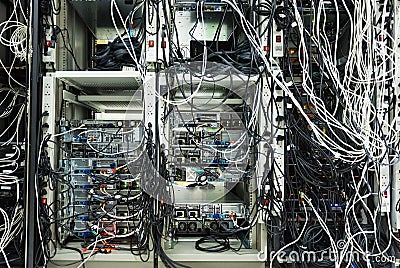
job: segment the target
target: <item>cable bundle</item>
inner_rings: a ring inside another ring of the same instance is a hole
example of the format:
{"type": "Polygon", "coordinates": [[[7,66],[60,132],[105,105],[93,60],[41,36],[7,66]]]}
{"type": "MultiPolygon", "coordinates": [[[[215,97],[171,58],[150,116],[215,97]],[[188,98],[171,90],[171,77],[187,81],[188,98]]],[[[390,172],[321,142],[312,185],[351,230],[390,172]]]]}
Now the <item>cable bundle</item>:
{"type": "Polygon", "coordinates": [[[119,36],[105,48],[97,52],[92,58],[92,59],[95,64],[94,70],[121,70],[123,66],[132,67],[136,67],[135,61],[131,58],[130,53],[134,53],[139,60],[140,56],[141,50],[141,45],[135,37],[121,39],[119,36]]]}
{"type": "MultiPolygon", "coordinates": [[[[397,55],[395,48],[397,27],[390,20],[394,12],[394,1],[335,0],[329,1],[278,1],[245,3],[228,0],[222,0],[218,7],[220,17],[213,40],[196,40],[195,29],[201,25],[205,35],[205,12],[210,10],[207,2],[199,1],[190,7],[196,19],[189,32],[197,52],[190,55],[180,46],[178,33],[169,25],[156,25],[154,32],[146,32],[150,36],[158,34],[170,42],[170,56],[163,47],[154,66],[157,71],[165,69],[167,79],[173,77],[178,86],[152,92],[164,106],[162,122],[166,125],[171,118],[180,120],[190,146],[213,157],[213,164],[223,171],[226,167],[220,160],[232,165],[240,175],[240,182],[249,187],[251,178],[256,178],[258,189],[255,204],[249,204],[244,225],[238,224],[233,217],[228,220],[234,226],[233,230],[212,231],[211,227],[195,218],[210,232],[194,244],[198,250],[220,252],[238,249],[247,244],[250,230],[262,219],[271,241],[268,249],[275,252],[269,260],[271,268],[276,262],[280,252],[317,252],[321,258],[308,263],[292,262],[291,267],[378,267],[388,265],[393,259],[377,264],[374,257],[392,257],[399,249],[398,231],[393,231],[391,214],[387,212],[386,199],[394,187],[392,178],[384,186],[379,185],[385,176],[395,176],[399,159],[399,140],[398,119],[394,112],[397,104],[394,87],[396,59],[397,55]],[[242,115],[243,133],[223,150],[217,138],[220,131],[199,135],[196,131],[200,124],[196,114],[205,109],[193,101],[200,98],[209,108],[216,95],[218,82],[231,79],[235,69],[245,75],[233,76],[242,82],[237,92],[229,92],[211,110],[220,110],[223,103],[238,96],[247,101],[229,107],[242,115]],[[227,20],[230,13],[233,32],[225,41],[219,41],[222,27],[227,20]],[[284,43],[284,57],[275,59],[271,51],[276,42],[284,43]],[[371,259],[363,260],[345,258],[349,253],[370,254],[371,259]],[[336,259],[322,258],[322,253],[329,249],[336,259]],[[235,239],[241,244],[237,249],[230,244],[235,239]],[[205,138],[216,138],[210,143],[199,142],[205,138]],[[280,33],[279,38],[271,41],[270,35],[280,33]],[[188,118],[183,117],[180,109],[188,112],[188,118]],[[203,89],[207,86],[209,98],[205,97],[203,89]],[[259,122],[265,122],[266,128],[259,128],[259,122]],[[258,80],[255,86],[250,84],[250,79],[258,80]],[[283,153],[276,151],[279,146],[283,147],[283,153]],[[233,158],[225,157],[233,153],[233,158]]],[[[91,255],[82,259],[82,266],[93,254],[108,253],[118,248],[114,242],[121,238],[130,238],[129,250],[147,262],[152,251],[169,267],[182,266],[169,258],[160,243],[165,238],[177,241],[174,207],[167,202],[174,199],[172,180],[180,177],[168,169],[170,148],[164,150],[156,131],[149,127],[140,143],[140,151],[133,162],[141,162],[132,181],[139,181],[143,191],[139,194],[121,194],[107,189],[107,184],[122,184],[127,182],[122,171],[116,171],[112,174],[88,172],[94,186],[91,190],[75,189],[65,177],[72,174],[58,174],[47,165],[46,154],[42,155],[41,176],[65,186],[69,203],[73,203],[77,192],[83,192],[100,205],[91,209],[90,220],[84,228],[89,238],[75,237],[91,255]],[[111,233],[108,228],[118,220],[133,216],[140,218],[134,229],[124,235],[111,233]],[[106,202],[122,201],[129,203],[132,215],[124,216],[113,214],[114,205],[107,207],[106,202]],[[100,225],[103,217],[112,222],[105,226],[100,225]]],[[[137,2],[127,19],[122,18],[115,1],[111,1],[111,16],[119,37],[94,56],[95,70],[120,70],[124,66],[134,66],[145,79],[147,71],[142,49],[145,31],[141,25],[137,37],[125,37],[133,28],[133,15],[145,2],[137,2]],[[125,27],[123,35],[119,31],[114,16],[114,9],[125,27]]],[[[108,152],[118,131],[106,145],[99,146],[84,135],[93,132],[86,129],[78,134],[84,151],[112,158],[129,151],[108,152]]],[[[147,2],[145,14],[153,19],[164,16],[166,21],[177,23],[172,6],[168,1],[147,2]]],[[[65,217],[57,217],[45,207],[42,217],[49,220],[43,224],[59,224],[63,230],[73,233],[78,221],[65,217]]],[[[219,173],[198,169],[191,188],[197,189],[209,184],[208,180],[219,180],[219,173]]],[[[79,128],[59,134],[63,136],[83,129],[79,128]]],[[[44,231],[45,243],[52,243],[44,231]]],[[[68,156],[72,149],[62,147],[68,156]]],[[[213,186],[201,188],[205,191],[213,190],[213,186]]],[[[87,216],[78,212],[74,217],[87,216]]]]}
{"type": "Polygon", "coordinates": [[[9,47],[12,53],[21,61],[25,61],[27,52],[27,26],[26,17],[23,10],[20,0],[14,1],[13,2],[13,10],[9,18],[5,21],[0,24],[1,31],[0,32],[0,43],[4,46],[9,47]],[[10,38],[8,40],[5,36],[10,33],[11,32],[10,38]],[[20,18],[22,14],[22,22],[20,18]]]}
{"type": "Polygon", "coordinates": [[[22,125],[25,105],[21,96],[21,89],[17,88],[12,89],[4,87],[0,89],[0,93],[3,98],[0,102],[0,125],[4,127],[0,134],[0,196],[1,206],[0,210],[1,214],[0,221],[0,266],[9,267],[13,267],[23,262],[23,242],[22,238],[23,222],[23,194],[22,192],[24,179],[23,181],[24,162],[25,154],[21,139],[24,133],[23,124],[22,125]]]}
{"type": "Polygon", "coordinates": [[[5,50],[5,54],[11,55],[10,62],[6,63],[1,58],[0,62],[2,69],[6,74],[6,79],[1,78],[0,95],[0,139],[0,200],[1,206],[0,210],[1,214],[0,221],[0,266],[5,267],[13,267],[21,265],[23,261],[23,237],[22,235],[24,210],[23,209],[23,182],[24,160],[25,156],[23,143],[25,135],[24,123],[25,119],[25,90],[24,83],[19,81],[19,77],[15,75],[16,71],[14,66],[26,61],[27,51],[27,20],[22,2],[18,0],[10,1],[10,10],[9,17],[4,21],[0,23],[0,43],[5,50]]]}

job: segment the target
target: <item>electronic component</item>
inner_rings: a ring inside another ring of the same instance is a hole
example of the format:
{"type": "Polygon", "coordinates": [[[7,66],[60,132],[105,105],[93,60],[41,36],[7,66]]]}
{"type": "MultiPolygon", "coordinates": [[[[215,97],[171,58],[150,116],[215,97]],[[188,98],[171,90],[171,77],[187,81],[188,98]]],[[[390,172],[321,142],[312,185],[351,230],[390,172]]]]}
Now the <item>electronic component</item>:
{"type": "Polygon", "coordinates": [[[79,237],[92,237],[94,224],[106,235],[114,235],[131,232],[137,223],[132,207],[136,198],[128,200],[139,193],[139,182],[133,178],[126,165],[128,160],[137,156],[142,132],[139,121],[122,121],[86,120],[84,121],[71,121],[70,126],[74,128],[84,125],[87,130],[78,132],[72,136],[72,140],[68,142],[64,141],[64,146],[70,150],[69,155],[74,157],[65,158],[62,162],[68,174],[70,185],[60,186],[68,190],[62,190],[72,202],[65,206],[60,219],[64,226],[73,226],[72,230],[64,229],[65,233],[79,237]]]}
{"type": "Polygon", "coordinates": [[[396,67],[400,61],[398,39],[399,1],[338,0],[255,1],[113,1],[48,0],[27,2],[15,0],[0,3],[4,11],[0,49],[0,85],[0,195],[3,230],[1,241],[0,266],[18,267],[22,258],[26,256],[25,266],[96,266],[96,262],[112,263],[119,267],[146,260],[156,267],[189,267],[208,264],[208,252],[226,266],[380,267],[398,266],[400,227],[399,95],[400,73],[396,67]]]}

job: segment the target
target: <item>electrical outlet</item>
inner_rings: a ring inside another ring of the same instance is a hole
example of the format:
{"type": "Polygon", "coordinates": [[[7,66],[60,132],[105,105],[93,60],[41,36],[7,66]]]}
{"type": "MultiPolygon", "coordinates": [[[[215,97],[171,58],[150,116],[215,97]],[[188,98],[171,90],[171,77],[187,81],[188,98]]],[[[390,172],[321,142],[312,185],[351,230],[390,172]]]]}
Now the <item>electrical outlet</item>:
{"type": "Polygon", "coordinates": [[[55,63],[56,61],[56,55],[55,40],[52,39],[52,29],[50,28],[48,29],[46,29],[46,43],[44,44],[42,61],[45,63],[55,63]],[[51,44],[52,45],[48,46],[47,42],[50,42],[51,44]]]}
{"type": "Polygon", "coordinates": [[[54,109],[56,100],[55,91],[55,78],[50,76],[47,76],[43,77],[43,83],[42,106],[42,113],[47,115],[42,116],[42,125],[47,125],[48,127],[43,128],[43,133],[44,135],[49,134],[54,134],[55,132],[55,113],[54,109]]]}
{"type": "Polygon", "coordinates": [[[55,63],[56,61],[56,50],[53,48],[48,48],[47,51],[46,55],[43,55],[43,62],[46,63],[55,63]]]}
{"type": "Polygon", "coordinates": [[[381,212],[383,213],[390,212],[391,188],[390,186],[389,188],[390,183],[389,176],[389,167],[385,166],[380,169],[381,175],[379,179],[379,190],[381,197],[381,212]]]}
{"type": "Polygon", "coordinates": [[[144,98],[145,108],[144,106],[146,116],[145,119],[145,125],[147,126],[148,123],[151,123],[154,127],[155,123],[155,113],[154,113],[156,105],[155,100],[155,95],[154,93],[156,85],[156,76],[154,75],[150,75],[148,79],[145,82],[143,87],[144,89],[144,98]]]}
{"type": "MultiPolygon", "coordinates": [[[[274,19],[272,25],[272,26],[271,43],[271,47],[272,57],[276,58],[279,57],[283,57],[284,55],[284,34],[283,29],[279,29],[274,19]]],[[[284,4],[282,0],[282,3],[277,6],[283,6],[284,4]]]]}

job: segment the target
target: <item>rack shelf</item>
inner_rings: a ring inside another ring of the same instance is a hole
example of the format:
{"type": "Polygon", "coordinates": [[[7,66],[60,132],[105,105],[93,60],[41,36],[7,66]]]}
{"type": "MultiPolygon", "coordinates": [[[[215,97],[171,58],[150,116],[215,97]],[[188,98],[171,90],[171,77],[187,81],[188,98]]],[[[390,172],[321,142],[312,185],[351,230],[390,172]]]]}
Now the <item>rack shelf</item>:
{"type": "Polygon", "coordinates": [[[134,111],[142,109],[142,93],[138,90],[142,84],[140,73],[136,71],[59,71],[54,74],[56,78],[70,86],[74,87],[80,90],[84,94],[76,95],[72,94],[68,91],[64,91],[64,100],[78,104],[83,104],[101,112],[115,112],[134,111]]]}
{"type": "Polygon", "coordinates": [[[133,90],[139,88],[142,84],[140,74],[138,71],[57,71],[55,73],[55,77],[69,85],[77,88],[83,91],[88,91],[92,92],[93,90],[97,91],[122,90],[133,90]]]}
{"type": "MultiPolygon", "coordinates": [[[[265,267],[265,263],[258,260],[258,254],[257,250],[247,249],[243,249],[238,253],[231,251],[216,253],[209,253],[196,250],[194,247],[195,241],[179,241],[172,250],[166,249],[165,251],[168,256],[174,260],[183,263],[192,267],[215,267],[218,265],[234,268],[239,267],[258,268],[265,267]]],[[[110,254],[96,254],[86,263],[86,267],[90,268],[92,267],[101,268],[105,267],[116,266],[121,268],[137,266],[140,267],[153,267],[152,256],[148,262],[142,262],[139,257],[131,254],[129,250],[116,250],[111,253],[114,257],[111,262],[110,258],[110,254]]],[[[64,265],[76,261],[80,259],[79,254],[70,250],[64,249],[59,249],[53,261],[58,264],[64,265]]],[[[73,243],[71,246],[80,247],[79,243],[73,243]]],[[[49,263],[50,268],[58,266],[49,263]]],[[[67,266],[70,267],[77,267],[75,266],[67,266]]]]}

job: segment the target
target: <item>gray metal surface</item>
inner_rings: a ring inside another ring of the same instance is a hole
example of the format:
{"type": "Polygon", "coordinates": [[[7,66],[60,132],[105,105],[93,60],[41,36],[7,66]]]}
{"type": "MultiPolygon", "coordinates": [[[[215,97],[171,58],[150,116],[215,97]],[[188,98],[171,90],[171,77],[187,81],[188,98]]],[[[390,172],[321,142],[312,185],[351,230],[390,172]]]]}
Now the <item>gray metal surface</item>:
{"type": "MultiPolygon", "coordinates": [[[[190,242],[185,242],[181,241],[175,244],[174,249],[167,249],[166,252],[169,257],[176,261],[180,262],[193,268],[221,267],[240,268],[244,267],[249,268],[265,268],[265,263],[259,261],[257,257],[258,251],[249,249],[243,249],[238,253],[231,251],[216,253],[208,253],[195,250],[194,245],[194,241],[190,242]]],[[[137,267],[153,267],[153,263],[151,259],[145,263],[141,262],[139,256],[134,256],[128,251],[119,251],[115,250],[110,254],[98,254],[94,256],[84,265],[88,268],[103,268],[116,267],[120,268],[137,267]]],[[[58,264],[64,264],[79,260],[80,258],[79,254],[70,250],[60,249],[54,260],[58,264]]],[[[47,267],[52,268],[58,267],[50,263],[47,267]]],[[[68,268],[77,267],[77,265],[67,266],[68,268]]],[[[166,267],[159,262],[160,267],[166,267]]]]}
{"type": "Polygon", "coordinates": [[[95,92],[106,89],[111,90],[117,90],[119,91],[128,89],[133,90],[139,88],[141,84],[141,80],[139,72],[133,71],[60,71],[55,73],[55,76],[69,85],[85,91],[95,92]]]}
{"type": "Polygon", "coordinates": [[[73,97],[65,100],[75,103],[82,103],[98,111],[104,112],[111,111],[129,111],[127,110],[139,111],[143,109],[142,94],[138,89],[141,85],[141,81],[139,73],[134,71],[60,71],[55,73],[56,77],[70,86],[80,89],[85,94],[73,97]]]}
{"type": "MultiPolygon", "coordinates": [[[[213,13],[204,12],[204,24],[200,20],[196,25],[197,16],[195,11],[179,11],[175,13],[176,30],[179,34],[179,43],[183,53],[185,57],[190,56],[190,41],[193,40],[200,40],[198,41],[206,40],[210,41],[214,40],[220,21],[220,16],[217,16],[213,13]],[[193,27],[193,32],[191,36],[188,29],[192,29],[193,27]]],[[[228,13],[224,21],[221,25],[220,33],[218,37],[218,41],[227,41],[232,33],[233,31],[232,16],[228,13]]]]}
{"type": "MultiPolygon", "coordinates": [[[[107,0],[70,0],[70,2],[80,16],[93,34],[94,34],[97,39],[105,39],[109,40],[114,38],[116,35],[115,29],[114,29],[111,17],[111,1],[107,0]],[[110,29],[109,31],[106,29],[110,29]]],[[[133,7],[133,4],[125,4],[125,0],[116,0],[119,9],[123,18],[127,16],[133,7]]],[[[116,10],[114,10],[114,16],[117,21],[119,17],[116,10]]],[[[116,25],[122,26],[120,22],[116,25]]]]}

